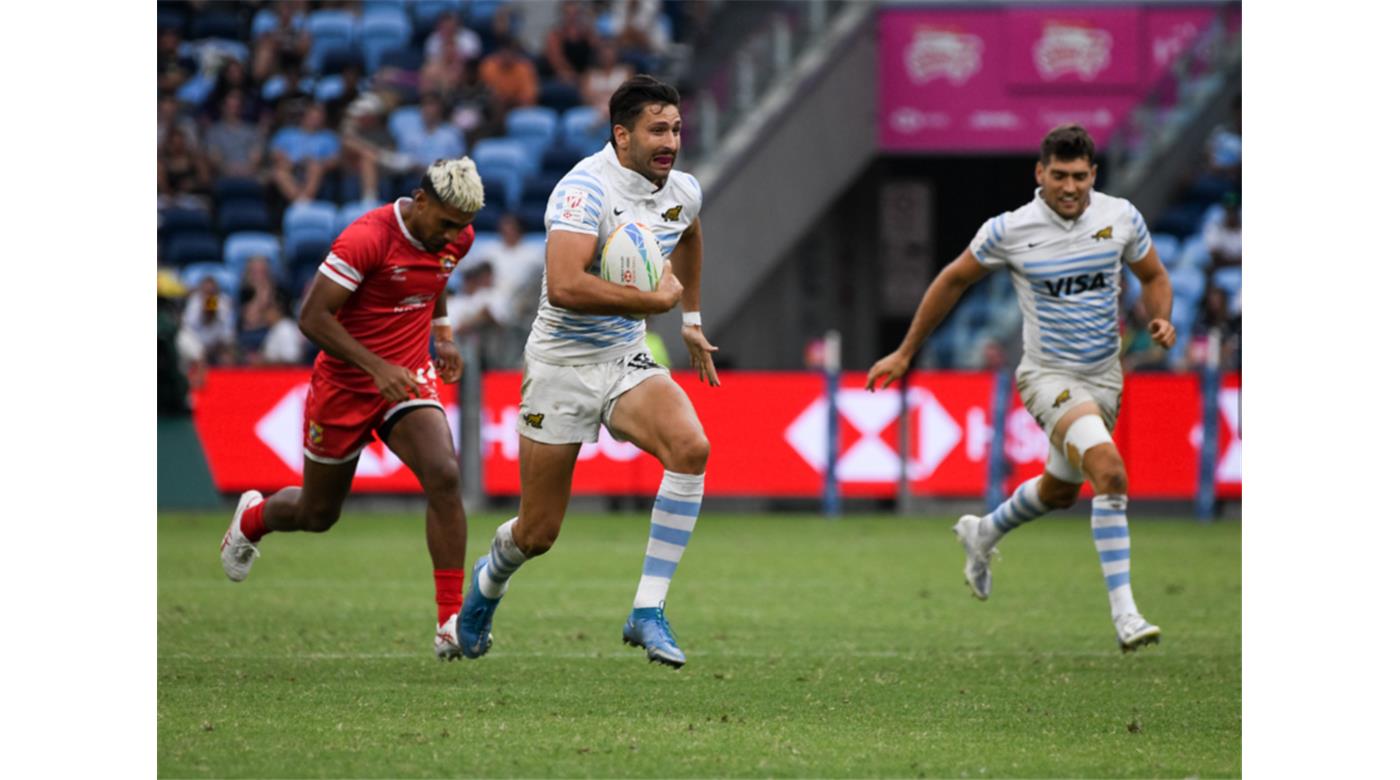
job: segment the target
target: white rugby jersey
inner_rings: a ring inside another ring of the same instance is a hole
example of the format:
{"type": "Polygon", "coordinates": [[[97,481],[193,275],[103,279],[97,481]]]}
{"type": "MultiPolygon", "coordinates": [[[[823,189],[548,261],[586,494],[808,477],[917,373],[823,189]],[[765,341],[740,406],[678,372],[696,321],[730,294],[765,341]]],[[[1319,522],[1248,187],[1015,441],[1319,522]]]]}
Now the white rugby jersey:
{"type": "Polygon", "coordinates": [[[1044,201],[1038,188],[1030,203],[985,221],[969,247],[975,257],[986,269],[1010,268],[1023,318],[1024,359],[1042,367],[1093,373],[1108,369],[1119,357],[1118,305],[1122,262],[1135,263],[1146,257],[1152,246],[1150,234],[1140,212],[1129,201],[1091,190],[1087,210],[1075,221],[1063,219],[1044,201]]]}
{"type": "MultiPolygon", "coordinates": [[[[621,165],[612,146],[607,144],[600,151],[580,161],[553,189],[545,218],[546,231],[566,231],[596,236],[597,242],[588,273],[599,275],[601,252],[608,237],[620,225],[634,222],[643,224],[654,233],[665,257],[669,258],[684,231],[699,216],[702,200],[701,187],[692,175],[673,169],[660,190],[644,176],[621,165]]],[[[584,314],[555,306],[549,303],[546,270],[537,314],[525,350],[530,358],[553,364],[570,365],[596,363],[614,359],[641,347],[645,337],[645,321],[621,316],[584,314]]]]}

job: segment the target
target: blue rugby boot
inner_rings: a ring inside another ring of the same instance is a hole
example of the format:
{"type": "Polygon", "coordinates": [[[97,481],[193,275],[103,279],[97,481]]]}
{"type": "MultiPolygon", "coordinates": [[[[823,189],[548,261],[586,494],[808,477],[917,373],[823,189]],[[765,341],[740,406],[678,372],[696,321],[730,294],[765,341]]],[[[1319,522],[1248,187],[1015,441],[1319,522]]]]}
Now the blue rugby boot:
{"type": "Polygon", "coordinates": [[[623,641],[627,645],[645,648],[649,661],[657,662],[679,669],[686,661],[685,655],[678,646],[663,611],[664,603],[662,607],[646,608],[634,608],[624,626],[623,633],[623,641]]]}
{"type": "Polygon", "coordinates": [[[489,562],[491,556],[487,554],[479,559],[473,567],[468,595],[459,614],[457,625],[458,643],[462,653],[466,658],[473,659],[483,656],[491,648],[493,641],[491,633],[492,617],[501,599],[490,599],[483,596],[478,589],[478,578],[481,571],[489,562]]]}

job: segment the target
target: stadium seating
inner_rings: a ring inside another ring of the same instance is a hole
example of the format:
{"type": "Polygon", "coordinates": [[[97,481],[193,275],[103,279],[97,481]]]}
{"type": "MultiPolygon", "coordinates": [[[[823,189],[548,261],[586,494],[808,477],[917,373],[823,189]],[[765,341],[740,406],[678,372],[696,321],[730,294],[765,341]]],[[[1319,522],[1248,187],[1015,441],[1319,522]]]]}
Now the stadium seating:
{"type": "Polygon", "coordinates": [[[507,168],[517,171],[523,180],[526,176],[532,175],[539,170],[540,157],[534,154],[529,145],[516,138],[488,138],[477,142],[471,153],[471,157],[479,167],[507,168]]]}
{"type": "Polygon", "coordinates": [[[565,82],[555,79],[549,79],[540,84],[537,99],[538,105],[558,112],[562,112],[578,106],[582,103],[581,95],[575,87],[565,82]]]}
{"type": "Polygon", "coordinates": [[[1200,269],[1209,266],[1211,258],[1209,250],[1206,246],[1203,236],[1198,233],[1191,236],[1182,242],[1178,259],[1176,265],[1200,269]]]}
{"type": "Polygon", "coordinates": [[[212,232],[213,224],[208,213],[198,209],[169,209],[159,212],[158,223],[158,231],[166,237],[172,237],[185,233],[207,233],[212,232]]]}
{"type": "Polygon", "coordinates": [[[551,109],[540,107],[523,107],[512,110],[506,117],[505,125],[507,137],[521,140],[529,145],[536,158],[541,158],[556,136],[559,123],[559,115],[551,109]]]}
{"type": "Polygon", "coordinates": [[[244,25],[239,15],[235,12],[209,10],[195,15],[190,32],[190,38],[196,40],[210,38],[217,38],[231,40],[241,40],[244,36],[244,25]]]}
{"type": "Polygon", "coordinates": [[[564,111],[562,119],[562,138],[564,145],[580,157],[592,154],[608,141],[610,129],[605,119],[601,118],[596,110],[588,106],[581,106],[564,111]]]}
{"type": "Polygon", "coordinates": [[[294,272],[309,266],[314,268],[324,260],[332,241],[332,234],[311,228],[300,230],[289,230],[284,233],[283,254],[285,267],[294,272]]]}
{"type": "Polygon", "coordinates": [[[423,132],[423,124],[420,107],[415,104],[394,109],[389,115],[387,121],[387,128],[397,144],[402,145],[406,143],[408,139],[423,132]]]}
{"type": "Polygon", "coordinates": [[[1212,275],[1211,284],[1224,290],[1232,301],[1240,294],[1242,283],[1242,269],[1238,267],[1223,267],[1215,270],[1212,275]]]}
{"type": "Polygon", "coordinates": [[[458,13],[457,3],[447,0],[419,0],[410,4],[413,20],[415,35],[420,36],[426,36],[435,25],[438,18],[444,13],[458,13]]]}
{"type": "Polygon", "coordinates": [[[273,226],[266,207],[259,201],[236,200],[227,202],[219,208],[218,222],[219,232],[226,236],[234,233],[246,231],[270,231],[273,226]]]}
{"type": "Polygon", "coordinates": [[[283,219],[283,229],[289,232],[299,230],[315,229],[327,233],[332,233],[334,229],[337,207],[334,203],[323,201],[311,201],[291,204],[287,209],[283,219]]]}
{"type": "Polygon", "coordinates": [[[260,201],[264,199],[265,193],[263,186],[257,179],[236,177],[223,177],[215,180],[212,191],[215,202],[222,204],[226,202],[237,200],[260,201]]]}
{"type": "Polygon", "coordinates": [[[168,263],[177,267],[182,267],[199,262],[219,262],[221,255],[221,244],[212,233],[185,233],[171,237],[167,246],[166,257],[168,263]]]}
{"type": "Polygon", "coordinates": [[[281,244],[277,236],[271,233],[250,231],[231,234],[226,238],[223,247],[223,264],[233,272],[237,278],[241,279],[244,268],[251,257],[258,256],[266,257],[276,270],[282,266],[282,255],[281,244]]]}
{"type": "Polygon", "coordinates": [[[1193,306],[1200,301],[1206,286],[1206,278],[1204,273],[1200,268],[1188,265],[1181,265],[1171,271],[1170,275],[1174,297],[1184,303],[1188,303],[1193,306]]]}
{"type": "Polygon", "coordinates": [[[377,207],[377,204],[358,201],[347,203],[338,210],[336,218],[335,231],[337,235],[353,222],[365,213],[377,207]]]}
{"type": "Polygon", "coordinates": [[[518,172],[513,169],[491,165],[483,166],[478,163],[478,171],[483,183],[487,203],[493,203],[503,209],[514,211],[520,205],[523,188],[523,179],[518,172]]]}
{"type": "Polygon", "coordinates": [[[1151,240],[1157,251],[1159,258],[1163,264],[1169,268],[1173,267],[1178,260],[1181,246],[1179,240],[1174,236],[1167,234],[1159,236],[1154,235],[1151,240]]]}
{"type": "Polygon", "coordinates": [[[326,103],[335,101],[344,96],[345,92],[344,80],[338,75],[326,75],[315,81],[313,93],[316,101],[326,103]]]}
{"type": "Polygon", "coordinates": [[[181,271],[180,276],[181,283],[188,289],[192,290],[198,286],[205,277],[213,276],[222,292],[232,297],[236,297],[239,285],[239,279],[230,269],[221,263],[213,262],[196,262],[184,267],[181,271]]]}

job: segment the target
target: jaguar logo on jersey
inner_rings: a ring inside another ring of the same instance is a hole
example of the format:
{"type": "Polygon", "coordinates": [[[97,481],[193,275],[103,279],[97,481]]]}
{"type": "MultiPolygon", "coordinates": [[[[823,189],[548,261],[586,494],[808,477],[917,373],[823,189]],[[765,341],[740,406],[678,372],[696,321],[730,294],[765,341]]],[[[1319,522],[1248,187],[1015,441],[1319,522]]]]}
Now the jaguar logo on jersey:
{"type": "Polygon", "coordinates": [[[1098,241],[1112,238],[1113,234],[1113,229],[1111,225],[1098,231],[1092,235],[1092,238],[1098,241]]]}
{"type": "Polygon", "coordinates": [[[662,213],[663,219],[670,221],[674,221],[679,219],[682,209],[682,205],[676,205],[662,213]]]}
{"type": "Polygon", "coordinates": [[[1052,406],[1052,408],[1058,408],[1063,403],[1067,402],[1070,398],[1070,389],[1064,389],[1057,397],[1052,406]]]}
{"type": "Polygon", "coordinates": [[[542,423],[545,415],[542,413],[526,413],[522,415],[522,417],[526,424],[531,427],[538,429],[542,429],[542,423]]]}
{"type": "Polygon", "coordinates": [[[1100,271],[1092,276],[1085,274],[1064,277],[1054,280],[1044,280],[1044,284],[1048,295],[1059,298],[1068,295],[1074,295],[1089,291],[1108,288],[1107,276],[1100,271]]]}
{"type": "Polygon", "coordinates": [[[311,444],[316,445],[321,445],[323,438],[323,428],[313,420],[308,423],[308,438],[311,444]]]}

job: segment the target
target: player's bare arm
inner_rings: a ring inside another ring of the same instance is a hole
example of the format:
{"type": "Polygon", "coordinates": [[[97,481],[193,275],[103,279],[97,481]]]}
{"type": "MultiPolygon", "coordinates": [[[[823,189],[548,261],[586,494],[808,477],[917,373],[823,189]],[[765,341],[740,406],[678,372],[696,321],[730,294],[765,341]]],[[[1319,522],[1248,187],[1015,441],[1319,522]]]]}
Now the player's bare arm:
{"type": "Polygon", "coordinates": [[[445,295],[441,293],[437,296],[434,306],[433,323],[431,327],[433,344],[436,355],[434,362],[435,368],[443,381],[450,384],[459,381],[462,371],[462,359],[455,343],[452,326],[446,323],[447,315],[445,295]]]}
{"type": "Polygon", "coordinates": [[[413,372],[405,367],[390,364],[369,350],[347,332],[335,315],[350,296],[352,292],[318,273],[315,278],[303,304],[299,320],[299,328],[307,338],[331,355],[359,367],[373,378],[380,393],[389,401],[398,402],[417,396],[417,386],[413,372]]]}
{"type": "Polygon", "coordinates": [[[1170,319],[1172,304],[1172,293],[1169,276],[1158,255],[1154,245],[1142,260],[1129,264],[1129,268],[1139,280],[1142,290],[1141,297],[1150,320],[1148,328],[1149,335],[1155,343],[1166,349],[1171,349],[1176,342],[1176,333],[1170,319]]]}
{"type": "Polygon", "coordinates": [[[970,249],[966,249],[959,257],[940,272],[926,290],[905,338],[897,350],[876,362],[868,373],[866,390],[874,390],[876,382],[883,376],[886,380],[879,386],[883,389],[906,373],[920,347],[934,329],[940,324],[967,288],[989,273],[974,257],[970,249]]]}
{"type": "MultiPolygon", "coordinates": [[[[681,297],[682,312],[699,312],[701,308],[701,276],[703,261],[703,242],[700,221],[697,217],[682,235],[671,255],[671,261],[675,268],[675,274],[684,288],[681,297]]],[[[712,357],[717,348],[709,343],[702,330],[702,325],[682,325],[682,336],[690,356],[690,365],[697,370],[700,379],[714,387],[720,384],[712,357]]]]}
{"type": "Polygon", "coordinates": [[[586,272],[593,259],[597,243],[596,236],[558,230],[550,232],[546,253],[546,271],[549,302],[555,306],[586,314],[609,315],[644,315],[664,313],[674,307],[681,297],[683,287],[672,271],[669,261],[665,266],[656,290],[649,292],[607,281],[586,272]]]}

